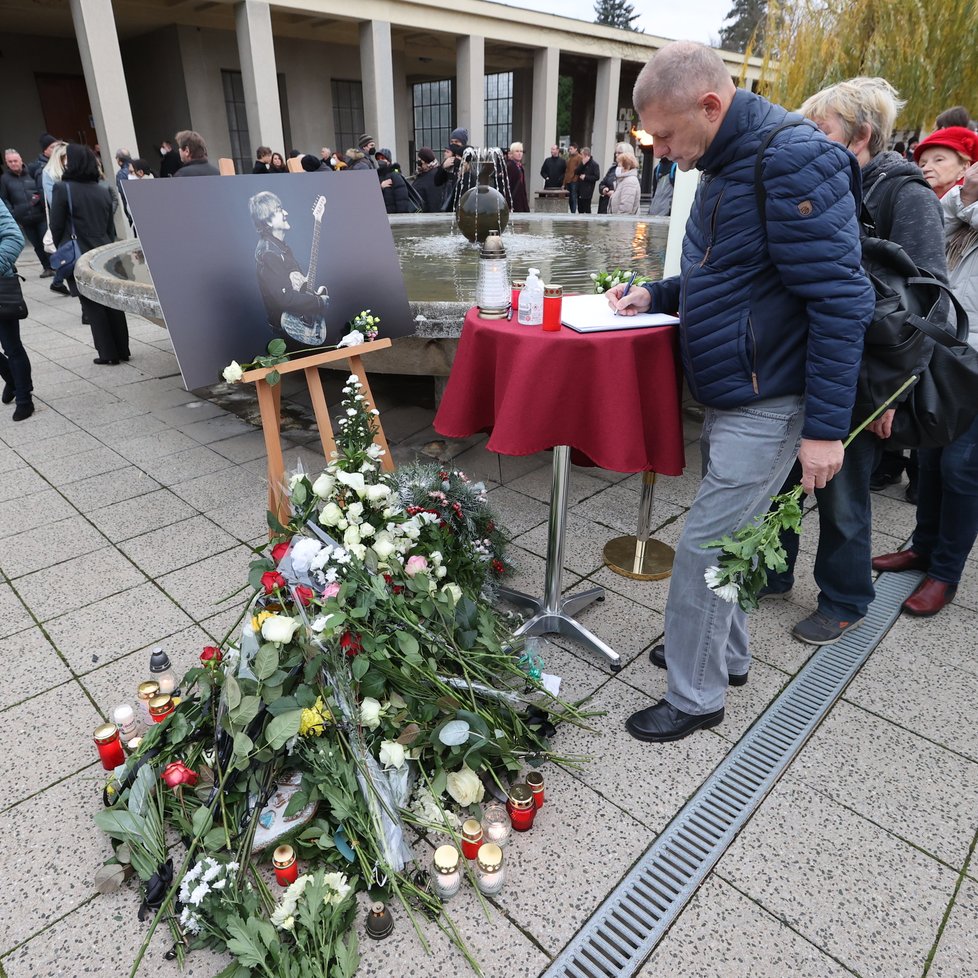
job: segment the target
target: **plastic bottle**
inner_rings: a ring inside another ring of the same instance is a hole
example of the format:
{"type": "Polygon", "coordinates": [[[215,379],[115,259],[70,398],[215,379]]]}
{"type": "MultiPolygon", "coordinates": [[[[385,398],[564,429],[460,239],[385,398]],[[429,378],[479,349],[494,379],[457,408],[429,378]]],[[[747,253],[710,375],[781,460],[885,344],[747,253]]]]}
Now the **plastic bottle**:
{"type": "Polygon", "coordinates": [[[544,289],[543,284],[539,277],[539,270],[531,267],[528,272],[528,276],[519,298],[518,321],[520,325],[533,326],[541,326],[543,322],[543,311],[544,289]]]}

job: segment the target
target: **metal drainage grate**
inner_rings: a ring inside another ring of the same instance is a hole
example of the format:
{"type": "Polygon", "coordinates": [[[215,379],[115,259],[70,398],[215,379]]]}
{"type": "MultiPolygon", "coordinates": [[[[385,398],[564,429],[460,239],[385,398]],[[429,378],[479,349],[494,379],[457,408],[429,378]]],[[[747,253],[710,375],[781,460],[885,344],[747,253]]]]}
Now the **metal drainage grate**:
{"type": "Polygon", "coordinates": [[[698,790],[544,974],[543,978],[625,978],[635,973],[741,829],[899,615],[901,605],[923,577],[921,573],[882,574],[876,582],[876,596],[862,625],[833,645],[820,648],[698,790]]]}

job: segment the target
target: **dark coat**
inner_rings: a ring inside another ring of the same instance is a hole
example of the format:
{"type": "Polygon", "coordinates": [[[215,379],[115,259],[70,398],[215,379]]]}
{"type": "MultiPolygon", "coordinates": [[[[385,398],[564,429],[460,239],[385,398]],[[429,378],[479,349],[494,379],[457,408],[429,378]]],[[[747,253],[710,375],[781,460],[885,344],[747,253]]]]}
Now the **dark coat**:
{"type": "Polygon", "coordinates": [[[451,209],[452,203],[465,192],[478,184],[477,177],[470,165],[467,173],[464,168],[465,164],[460,156],[455,156],[451,166],[447,168],[440,164],[434,172],[434,183],[436,187],[444,188],[442,209],[451,209]],[[461,186],[459,189],[459,181],[461,181],[461,186]]]}
{"type": "Polygon", "coordinates": [[[611,195],[615,189],[616,183],[616,174],[617,168],[616,164],[612,164],[606,172],[599,184],[599,213],[606,213],[609,211],[611,195]],[[605,189],[609,190],[609,194],[601,193],[605,189]]]}
{"type": "Polygon", "coordinates": [[[810,125],[798,125],[780,132],[765,152],[761,171],[767,196],[764,226],[760,218],[754,184],[755,161],[763,139],[786,121],[787,110],[739,88],[713,140],[696,165],[703,173],[685,229],[680,275],[646,285],[652,297],[651,310],[680,315],[680,353],[692,395],[703,404],[727,410],[778,396],[805,395],[804,438],[830,440],[844,439],[849,431],[865,331],[875,306],[873,289],[861,267],[856,200],[860,193],[859,168],[851,154],[810,125]]]}
{"type": "Polygon", "coordinates": [[[276,332],[281,331],[281,315],[286,312],[310,321],[324,314],[328,304],[328,296],[318,296],[312,291],[296,291],[290,279],[292,271],[305,275],[288,245],[278,239],[269,231],[262,231],[255,251],[256,271],[259,287],[268,317],[269,323],[276,332]]]}
{"type": "Polygon", "coordinates": [[[176,150],[173,149],[162,155],[161,160],[160,177],[172,177],[181,168],[181,164],[179,154],[176,150]]]}
{"type": "Polygon", "coordinates": [[[436,186],[435,179],[438,169],[431,169],[416,175],[413,181],[414,188],[423,199],[425,212],[434,213],[441,211],[445,192],[444,187],[436,186]]]}
{"type": "Polygon", "coordinates": [[[43,196],[38,190],[36,181],[25,169],[18,175],[6,170],[0,177],[0,197],[7,206],[17,223],[33,225],[43,223],[45,216],[43,196]]]}
{"type": "Polygon", "coordinates": [[[73,217],[76,238],[82,253],[110,243],[116,239],[113,202],[110,191],[101,184],[61,180],[54,185],[50,217],[50,226],[54,243],[60,247],[70,236],[73,217]],[[72,217],[69,216],[68,193],[69,185],[71,189],[71,205],[72,217]]]}
{"type": "Polygon", "coordinates": [[[388,214],[395,213],[410,213],[411,207],[407,182],[396,167],[392,165],[379,166],[377,171],[380,182],[388,179],[392,180],[391,187],[381,187],[386,210],[388,214]]]}
{"type": "Polygon", "coordinates": [[[584,178],[578,182],[578,198],[588,202],[593,196],[595,187],[601,176],[599,165],[592,156],[587,163],[581,162],[576,168],[576,175],[584,178]]]}
{"type": "Polygon", "coordinates": [[[252,174],[264,175],[270,172],[269,164],[256,160],[253,166],[252,174]]]}
{"type": "Polygon", "coordinates": [[[525,169],[522,164],[510,159],[506,163],[509,187],[510,207],[513,212],[526,213],[530,212],[526,181],[525,169]]]}
{"type": "Polygon", "coordinates": [[[560,189],[563,187],[567,164],[566,160],[560,156],[554,157],[549,155],[541,167],[540,174],[545,180],[544,189],[560,189]]]}
{"type": "Polygon", "coordinates": [[[219,170],[209,163],[208,159],[205,157],[200,159],[192,161],[182,166],[174,173],[174,177],[187,177],[198,176],[219,175],[219,170]]]}

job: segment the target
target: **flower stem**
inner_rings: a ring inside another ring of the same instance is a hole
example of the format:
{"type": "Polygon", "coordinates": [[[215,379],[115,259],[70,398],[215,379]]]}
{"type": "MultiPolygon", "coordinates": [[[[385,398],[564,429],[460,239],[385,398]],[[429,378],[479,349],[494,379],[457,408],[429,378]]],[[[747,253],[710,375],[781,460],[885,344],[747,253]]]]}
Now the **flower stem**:
{"type": "Polygon", "coordinates": [[[913,374],[870,415],[854,430],[851,432],[844,442],[843,448],[848,447],[851,442],[869,425],[882,415],[899,396],[916,382],[919,376],[913,374]]]}

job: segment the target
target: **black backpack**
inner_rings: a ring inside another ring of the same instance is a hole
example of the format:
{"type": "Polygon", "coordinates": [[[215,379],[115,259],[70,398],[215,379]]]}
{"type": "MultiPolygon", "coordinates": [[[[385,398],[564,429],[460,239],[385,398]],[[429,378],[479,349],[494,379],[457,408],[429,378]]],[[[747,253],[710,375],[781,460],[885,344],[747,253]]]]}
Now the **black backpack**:
{"type": "MultiPolygon", "coordinates": [[[[866,331],[853,420],[858,423],[871,414],[913,374],[923,379],[928,372],[935,343],[945,348],[937,359],[942,362],[952,350],[952,359],[970,361],[966,340],[968,333],[967,316],[948,286],[939,281],[930,271],[920,268],[900,245],[885,237],[891,231],[893,202],[901,187],[916,182],[929,187],[921,175],[905,174],[887,181],[883,186],[875,221],[855,190],[861,225],[862,265],[874,289],[876,300],[874,315],[866,331]],[[947,329],[949,304],[956,314],[957,326],[954,334],[947,329]]],[[[916,403],[924,397],[924,387],[934,388],[933,378],[926,378],[928,383],[910,393],[898,407],[890,443],[897,447],[923,447],[947,444],[968,428],[978,410],[970,411],[970,397],[960,404],[935,405],[931,396],[926,407],[916,403]]],[[[758,211],[764,227],[766,194],[762,178],[763,154],[780,131],[807,122],[798,118],[772,130],[761,144],[755,164],[754,179],[758,211]]]]}

